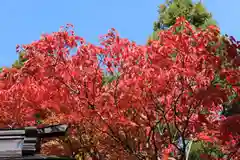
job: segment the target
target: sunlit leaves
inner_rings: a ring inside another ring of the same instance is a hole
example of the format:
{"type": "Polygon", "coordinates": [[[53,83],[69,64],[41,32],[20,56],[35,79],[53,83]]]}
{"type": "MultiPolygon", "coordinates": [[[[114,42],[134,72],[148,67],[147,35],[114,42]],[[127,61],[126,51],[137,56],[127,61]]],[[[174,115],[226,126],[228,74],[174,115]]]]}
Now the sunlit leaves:
{"type": "Polygon", "coordinates": [[[71,125],[70,135],[68,135],[69,141],[59,140],[57,145],[68,146],[67,155],[86,155],[96,159],[100,157],[107,159],[150,159],[163,156],[166,158],[170,156],[184,158],[188,140],[201,140],[211,143],[220,139],[221,119],[220,113],[222,104],[227,101],[233,90],[240,91],[235,88],[225,87],[235,83],[233,73],[240,73],[237,69],[226,70],[226,68],[215,54],[214,48],[218,47],[219,38],[217,38],[218,28],[211,27],[205,30],[193,30],[190,24],[180,17],[174,26],[167,30],[159,33],[159,39],[146,46],[142,46],[128,40],[120,38],[114,28],[101,38],[101,47],[86,43],[83,39],[75,35],[71,26],[54,33],[43,35],[40,40],[23,46],[27,60],[20,69],[4,70],[1,74],[0,107],[1,114],[0,119],[2,124],[19,126],[36,124],[36,118],[38,123],[46,124],[59,123],[67,123],[71,125]],[[71,53],[73,48],[77,48],[76,53],[71,53]],[[176,31],[180,26],[181,30],[176,31]],[[15,120],[19,124],[14,124],[15,120]],[[208,44],[213,41],[212,45],[208,44]]]}

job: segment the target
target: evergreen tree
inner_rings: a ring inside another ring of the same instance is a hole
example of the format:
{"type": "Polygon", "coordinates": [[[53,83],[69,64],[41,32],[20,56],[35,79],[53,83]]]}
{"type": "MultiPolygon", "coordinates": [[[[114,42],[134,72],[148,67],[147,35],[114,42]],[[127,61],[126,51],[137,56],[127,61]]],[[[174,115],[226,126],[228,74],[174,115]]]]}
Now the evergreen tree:
{"type": "Polygon", "coordinates": [[[201,2],[201,1],[195,3],[191,0],[166,0],[166,2],[165,3],[160,5],[158,10],[159,16],[158,20],[154,23],[154,27],[153,29],[154,31],[150,39],[156,39],[158,38],[157,33],[158,35],[159,30],[163,30],[168,28],[175,24],[176,18],[181,17],[185,17],[186,20],[195,27],[199,28],[204,28],[210,25],[216,25],[216,21],[214,20],[213,19],[211,13],[208,12],[201,2]]]}

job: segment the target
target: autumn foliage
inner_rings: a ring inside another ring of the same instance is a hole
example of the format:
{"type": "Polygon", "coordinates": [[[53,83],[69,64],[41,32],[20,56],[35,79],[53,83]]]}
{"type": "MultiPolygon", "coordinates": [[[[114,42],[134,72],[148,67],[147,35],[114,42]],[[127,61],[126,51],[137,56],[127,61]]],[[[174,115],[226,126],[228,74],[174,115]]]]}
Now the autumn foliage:
{"type": "Polygon", "coordinates": [[[173,157],[180,160],[186,159],[188,147],[188,141],[204,141],[217,148],[223,152],[224,156],[218,157],[211,155],[202,155],[202,159],[220,159],[239,158],[239,138],[240,132],[239,127],[240,115],[225,118],[220,114],[223,104],[238,101],[240,72],[239,71],[239,60],[237,50],[240,46],[237,41],[227,41],[225,49],[218,50],[223,44],[217,27],[211,26],[204,30],[194,30],[189,23],[182,18],[178,18],[176,24],[169,29],[159,33],[160,39],[155,41],[151,41],[149,45],[143,46],[119,37],[118,33],[113,29],[107,34],[101,37],[101,45],[97,46],[86,42],[83,38],[76,36],[71,25],[51,34],[42,35],[41,39],[30,44],[17,47],[18,51],[24,50],[27,61],[21,69],[4,69],[1,74],[0,91],[0,117],[1,127],[17,127],[27,125],[62,123],[70,124],[71,128],[67,136],[59,139],[46,142],[43,146],[43,152],[47,154],[65,155],[93,159],[134,159],[156,159],[173,157]],[[105,74],[116,75],[116,79],[109,83],[103,84],[105,74]]]}

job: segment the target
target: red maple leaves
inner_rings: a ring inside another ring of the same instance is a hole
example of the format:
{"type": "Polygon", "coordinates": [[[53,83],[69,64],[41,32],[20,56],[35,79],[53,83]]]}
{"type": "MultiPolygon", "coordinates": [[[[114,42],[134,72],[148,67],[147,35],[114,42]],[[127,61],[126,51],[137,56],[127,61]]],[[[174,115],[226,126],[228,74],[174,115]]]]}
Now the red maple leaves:
{"type": "Polygon", "coordinates": [[[126,39],[121,39],[114,29],[101,38],[101,46],[96,46],[85,42],[82,38],[75,35],[70,26],[66,29],[47,35],[43,35],[40,40],[28,45],[23,46],[27,60],[21,69],[12,71],[3,71],[1,76],[0,105],[0,120],[3,125],[12,125],[16,126],[31,125],[35,123],[34,114],[39,112],[43,123],[69,123],[72,127],[71,135],[69,135],[68,140],[59,140],[59,144],[66,148],[67,154],[90,157],[97,159],[148,159],[156,159],[162,156],[168,157],[166,150],[179,159],[186,157],[187,144],[186,140],[220,141],[220,131],[221,118],[219,114],[222,104],[227,101],[232,92],[231,88],[222,86],[216,82],[216,76],[225,77],[228,84],[235,84],[233,73],[239,74],[239,68],[226,67],[225,62],[215,53],[220,44],[219,29],[212,26],[205,30],[193,30],[188,22],[180,17],[174,26],[168,30],[159,32],[160,40],[151,42],[149,46],[141,46],[126,39]],[[104,71],[116,77],[112,82],[103,85],[104,71]],[[183,27],[182,32],[176,32],[177,27],[183,27]],[[74,48],[78,48],[75,54],[71,53],[74,48]],[[181,138],[182,148],[178,145],[181,138]]]}

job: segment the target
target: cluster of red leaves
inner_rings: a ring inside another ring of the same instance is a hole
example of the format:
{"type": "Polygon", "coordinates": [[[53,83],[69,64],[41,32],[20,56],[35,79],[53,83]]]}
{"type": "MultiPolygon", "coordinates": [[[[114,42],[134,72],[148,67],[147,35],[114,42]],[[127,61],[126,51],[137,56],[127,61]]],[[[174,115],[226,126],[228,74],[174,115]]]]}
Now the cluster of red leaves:
{"type": "MultiPolygon", "coordinates": [[[[239,104],[240,86],[240,51],[239,53],[240,45],[240,41],[237,41],[231,36],[226,39],[224,39],[225,48],[226,50],[224,58],[225,58],[225,63],[222,65],[224,66],[220,74],[221,78],[226,80],[226,82],[232,89],[232,93],[239,96],[236,96],[232,101],[232,103],[239,104]]],[[[234,115],[227,117],[222,121],[220,126],[221,134],[220,139],[223,140],[222,149],[224,151],[228,152],[228,159],[239,159],[240,147],[240,128],[239,130],[240,122],[240,118],[239,114],[234,114],[234,115]]],[[[239,106],[234,106],[237,107],[239,106]]]]}
{"type": "MultiPolygon", "coordinates": [[[[226,67],[220,57],[215,54],[220,44],[219,29],[212,26],[205,30],[193,30],[188,22],[180,17],[174,26],[167,30],[160,32],[160,40],[152,41],[148,46],[141,46],[126,39],[121,39],[114,29],[101,38],[101,47],[86,43],[81,37],[76,36],[70,26],[58,32],[42,36],[41,39],[29,45],[22,46],[26,54],[27,60],[22,68],[18,70],[4,70],[1,75],[0,92],[0,121],[2,126],[10,126],[15,127],[35,124],[34,114],[39,113],[45,124],[60,123],[67,123],[71,125],[70,135],[66,137],[44,145],[44,152],[51,154],[61,154],[82,156],[94,159],[157,159],[164,155],[166,160],[169,154],[177,159],[184,159],[187,147],[186,140],[202,140],[217,143],[225,136],[220,129],[222,120],[219,114],[222,104],[227,101],[232,92],[231,88],[212,85],[217,74],[227,78],[228,83],[234,85],[232,78],[240,73],[238,67],[226,67]],[[117,71],[119,76],[110,83],[103,85],[104,72],[114,73],[117,71]],[[107,66],[107,70],[103,69],[101,63],[107,66]],[[77,49],[76,54],[71,54],[73,49],[77,49]],[[178,145],[181,136],[182,148],[178,145]]],[[[231,141],[237,136],[230,138],[228,131],[227,142],[231,141]]]]}

